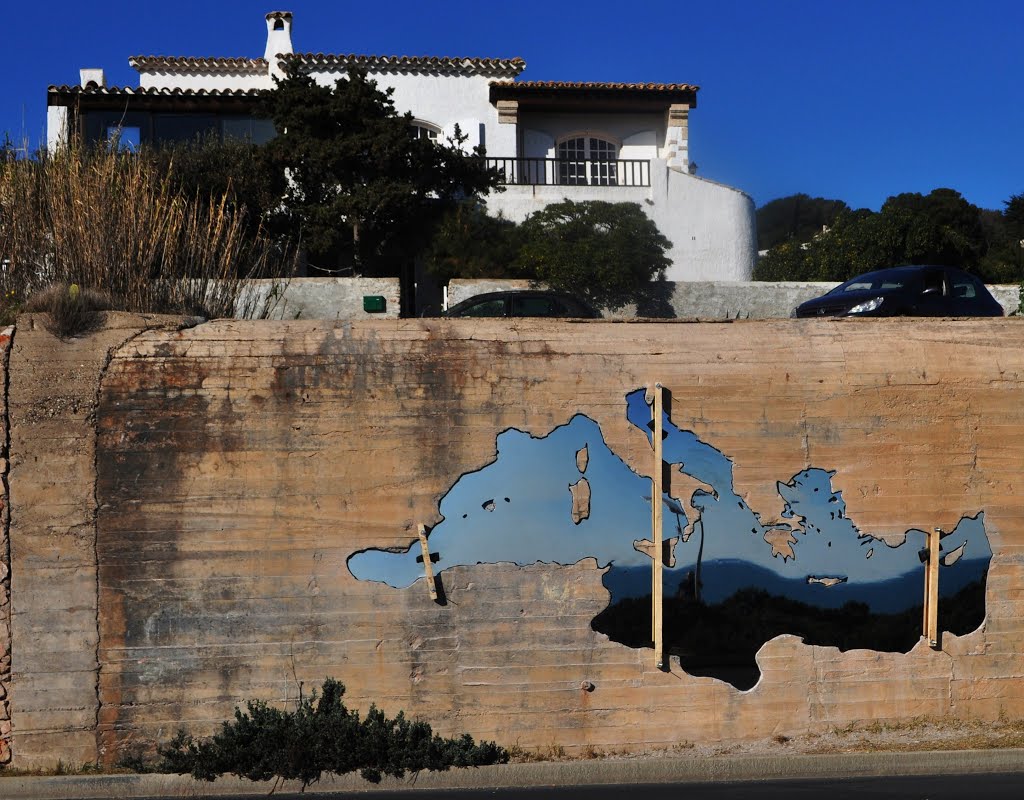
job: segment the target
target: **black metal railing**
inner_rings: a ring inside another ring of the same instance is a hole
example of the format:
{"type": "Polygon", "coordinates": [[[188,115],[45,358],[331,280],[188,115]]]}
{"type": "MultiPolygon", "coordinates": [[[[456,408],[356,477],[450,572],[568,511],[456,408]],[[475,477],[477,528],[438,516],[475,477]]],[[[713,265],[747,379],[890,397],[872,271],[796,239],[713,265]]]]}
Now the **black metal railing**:
{"type": "Polygon", "coordinates": [[[575,160],[539,158],[500,158],[487,157],[485,161],[488,167],[495,169],[503,175],[503,182],[507,185],[607,186],[632,186],[643,187],[650,186],[650,160],[613,160],[609,159],[575,160]]]}

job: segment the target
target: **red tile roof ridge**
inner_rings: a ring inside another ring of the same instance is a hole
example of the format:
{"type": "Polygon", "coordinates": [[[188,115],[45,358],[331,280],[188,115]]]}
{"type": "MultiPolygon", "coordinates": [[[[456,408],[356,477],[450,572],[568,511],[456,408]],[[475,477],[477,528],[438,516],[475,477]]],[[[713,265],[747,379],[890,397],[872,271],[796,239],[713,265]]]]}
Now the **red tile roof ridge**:
{"type": "Polygon", "coordinates": [[[129,57],[129,65],[138,70],[166,67],[191,69],[200,68],[244,68],[250,70],[256,70],[265,71],[269,65],[267,60],[263,58],[233,57],[193,57],[181,56],[138,55],[129,57]]]}
{"type": "Polygon", "coordinates": [[[310,62],[314,64],[345,64],[349,63],[404,67],[427,66],[450,67],[454,68],[471,67],[504,71],[513,71],[516,75],[526,67],[525,61],[521,57],[507,58],[491,58],[456,56],[424,56],[348,54],[308,53],[283,54],[278,57],[285,61],[310,62]]]}
{"type": "Polygon", "coordinates": [[[168,87],[119,87],[115,86],[105,87],[91,85],[85,86],[66,85],[49,85],[48,93],[97,94],[119,95],[123,94],[136,95],[195,96],[257,96],[262,90],[253,88],[245,89],[217,88],[219,89],[168,87]]]}

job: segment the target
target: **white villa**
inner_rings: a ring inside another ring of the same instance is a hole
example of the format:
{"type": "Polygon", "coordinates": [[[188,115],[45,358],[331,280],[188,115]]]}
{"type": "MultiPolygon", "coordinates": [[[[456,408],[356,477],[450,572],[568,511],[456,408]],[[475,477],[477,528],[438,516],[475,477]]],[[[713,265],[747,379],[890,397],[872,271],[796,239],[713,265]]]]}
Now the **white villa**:
{"type": "Polygon", "coordinates": [[[271,89],[284,61],[300,61],[318,81],[327,84],[345,76],[348,66],[359,66],[382,88],[392,88],[396,110],[412,112],[419,135],[434,138],[453,133],[456,125],[468,136],[467,146],[484,145],[489,161],[504,171],[507,189],[487,197],[488,212],[519,221],[547,204],[565,199],[638,202],[672,243],[668,281],[749,280],[756,258],[754,201],[739,190],[696,176],[688,145],[689,117],[696,105],[698,86],[683,84],[562,83],[518,80],[526,65],[522,59],[384,56],[294,53],[292,38],[293,15],[287,11],[266,14],[267,44],[262,58],[135,56],[128,61],[139,74],[139,87],[107,87],[101,69],[83,69],[80,84],[48,87],[48,144],[53,149],[73,135],[88,141],[104,140],[117,130],[125,143],[190,139],[200,133],[245,137],[260,143],[273,136],[273,125],[254,114],[259,90],[271,89]]]}

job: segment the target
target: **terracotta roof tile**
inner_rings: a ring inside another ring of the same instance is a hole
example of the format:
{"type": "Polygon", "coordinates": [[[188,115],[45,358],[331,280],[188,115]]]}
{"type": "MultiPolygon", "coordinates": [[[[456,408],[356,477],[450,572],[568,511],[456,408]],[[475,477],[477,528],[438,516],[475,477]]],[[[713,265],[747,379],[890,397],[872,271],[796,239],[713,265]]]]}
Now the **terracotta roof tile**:
{"type": "Polygon", "coordinates": [[[47,88],[49,94],[112,95],[159,96],[183,96],[196,97],[217,96],[234,97],[259,96],[262,90],[258,89],[191,89],[160,87],[100,87],[93,85],[86,87],[78,85],[52,85],[47,88]]]}
{"type": "Polygon", "coordinates": [[[460,57],[425,57],[308,53],[281,55],[282,60],[293,60],[316,67],[341,67],[354,66],[386,71],[407,72],[422,72],[452,74],[473,74],[514,77],[525,68],[525,61],[520,58],[507,59],[460,57]]]}
{"type": "Polygon", "coordinates": [[[166,71],[190,73],[248,74],[257,73],[266,73],[269,65],[266,59],[211,57],[131,56],[128,64],[138,71],[166,71]]]}

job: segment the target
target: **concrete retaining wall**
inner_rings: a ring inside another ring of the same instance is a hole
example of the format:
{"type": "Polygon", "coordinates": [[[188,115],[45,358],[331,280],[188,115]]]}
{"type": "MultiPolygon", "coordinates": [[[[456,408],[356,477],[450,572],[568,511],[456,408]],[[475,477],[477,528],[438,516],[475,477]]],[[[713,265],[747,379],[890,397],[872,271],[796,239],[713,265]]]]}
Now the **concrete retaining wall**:
{"type": "Polygon", "coordinates": [[[9,357],[12,659],[9,695],[17,766],[116,759],[171,737],[179,726],[208,733],[249,697],[286,706],[330,674],[346,683],[350,705],[416,714],[445,735],[464,731],[508,745],[642,750],[703,741],[800,734],[865,720],[896,721],[921,716],[984,720],[1024,714],[1024,496],[1018,487],[1024,430],[1024,327],[1016,320],[774,320],[710,324],[456,320],[387,320],[338,323],[220,321],[178,331],[171,321],[112,315],[106,330],[84,339],[59,343],[31,315],[20,319],[9,357]],[[459,479],[495,461],[496,436],[512,428],[543,438],[581,413],[600,427],[601,442],[639,476],[653,472],[648,440],[625,416],[625,394],[656,381],[673,390],[673,421],[730,459],[736,494],[767,521],[781,518],[778,484],[812,465],[829,470],[860,530],[892,536],[914,529],[953,528],[963,515],[983,512],[992,552],[985,621],[973,634],[943,636],[941,652],[921,641],[909,654],[806,645],[794,634],[772,638],[756,654],[761,679],[750,691],[684,672],[675,659],[660,671],[647,648],[617,644],[591,626],[609,600],[603,564],[587,556],[573,563],[482,563],[443,571],[446,605],[431,602],[422,579],[403,589],[352,577],[349,558],[369,548],[405,549],[415,542],[417,525],[440,522],[439,501],[459,479]]]}

